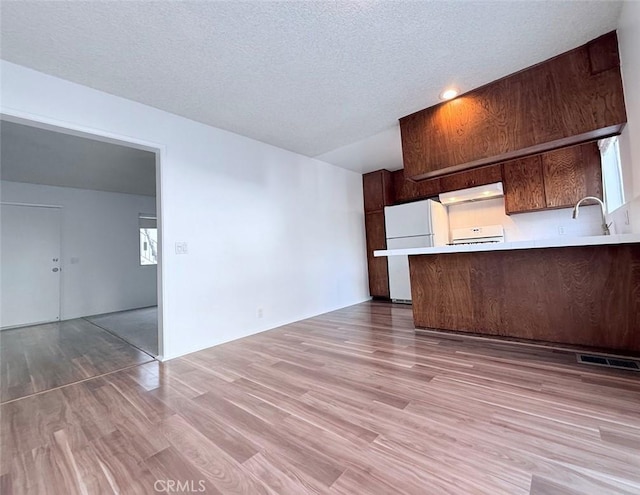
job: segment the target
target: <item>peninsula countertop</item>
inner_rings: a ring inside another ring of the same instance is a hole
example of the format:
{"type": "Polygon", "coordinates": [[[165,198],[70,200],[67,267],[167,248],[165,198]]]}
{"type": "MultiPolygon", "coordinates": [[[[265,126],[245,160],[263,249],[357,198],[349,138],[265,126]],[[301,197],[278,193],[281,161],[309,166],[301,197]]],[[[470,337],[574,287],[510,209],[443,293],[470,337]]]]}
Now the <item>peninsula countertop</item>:
{"type": "Polygon", "coordinates": [[[640,243],[640,234],[613,234],[615,235],[582,236],[578,237],[564,236],[543,239],[522,241],[478,244],[466,244],[431,247],[379,250],[374,251],[374,257],[380,257],[402,255],[422,255],[494,251],[549,248],[582,246],[603,245],[615,245],[633,243],[640,243]]]}

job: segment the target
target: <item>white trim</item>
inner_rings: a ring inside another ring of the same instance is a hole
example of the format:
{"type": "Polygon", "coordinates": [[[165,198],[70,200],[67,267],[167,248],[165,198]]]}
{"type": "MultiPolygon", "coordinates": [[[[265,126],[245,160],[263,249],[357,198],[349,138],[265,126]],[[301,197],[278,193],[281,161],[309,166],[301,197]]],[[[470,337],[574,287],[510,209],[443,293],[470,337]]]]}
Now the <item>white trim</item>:
{"type": "Polygon", "coordinates": [[[13,330],[35,326],[47,325],[48,324],[60,323],[60,320],[44,320],[46,321],[35,322],[31,323],[0,327],[0,332],[8,331],[13,330]]]}
{"type": "Polygon", "coordinates": [[[55,205],[41,204],[29,203],[13,202],[1,201],[0,205],[17,206],[33,207],[52,208],[63,208],[63,206],[59,205],[55,205]]]}
{"type": "Polygon", "coordinates": [[[612,137],[601,139],[597,142],[599,149],[603,155],[605,153],[611,145],[617,140],[618,136],[612,136],[612,137]]]}
{"type": "Polygon", "coordinates": [[[112,133],[106,131],[85,126],[81,126],[71,123],[16,110],[0,105],[0,120],[4,120],[10,122],[62,133],[69,135],[102,141],[108,143],[121,145],[155,153],[159,151],[166,153],[166,146],[162,144],[139,139],[129,136],[112,133]]]}

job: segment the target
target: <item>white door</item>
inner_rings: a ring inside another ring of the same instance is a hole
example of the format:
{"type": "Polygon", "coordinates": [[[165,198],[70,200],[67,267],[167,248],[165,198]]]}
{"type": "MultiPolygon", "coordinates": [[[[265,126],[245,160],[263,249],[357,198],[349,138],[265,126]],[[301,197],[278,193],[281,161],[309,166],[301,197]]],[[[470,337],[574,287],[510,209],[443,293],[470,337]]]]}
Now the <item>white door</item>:
{"type": "MultiPolygon", "coordinates": [[[[397,256],[388,256],[388,265],[390,296],[392,300],[408,302],[412,300],[411,293],[409,265],[408,256],[401,255],[397,256]]],[[[433,247],[433,236],[419,236],[403,238],[387,239],[387,249],[401,249],[406,248],[429,247],[433,247]]]]}
{"type": "Polygon", "coordinates": [[[0,326],[4,328],[55,321],[60,319],[60,247],[61,243],[60,224],[60,209],[52,207],[7,205],[3,204],[0,209],[0,326]]]}

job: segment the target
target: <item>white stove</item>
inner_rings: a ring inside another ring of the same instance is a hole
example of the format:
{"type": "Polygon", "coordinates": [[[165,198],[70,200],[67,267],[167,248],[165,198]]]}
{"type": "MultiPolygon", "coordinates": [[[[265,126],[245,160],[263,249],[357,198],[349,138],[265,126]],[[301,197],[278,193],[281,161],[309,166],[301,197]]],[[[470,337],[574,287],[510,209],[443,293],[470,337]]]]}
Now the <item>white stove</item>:
{"type": "Polygon", "coordinates": [[[473,244],[494,243],[505,242],[503,225],[490,225],[486,226],[472,227],[452,230],[452,237],[450,245],[473,244]]]}

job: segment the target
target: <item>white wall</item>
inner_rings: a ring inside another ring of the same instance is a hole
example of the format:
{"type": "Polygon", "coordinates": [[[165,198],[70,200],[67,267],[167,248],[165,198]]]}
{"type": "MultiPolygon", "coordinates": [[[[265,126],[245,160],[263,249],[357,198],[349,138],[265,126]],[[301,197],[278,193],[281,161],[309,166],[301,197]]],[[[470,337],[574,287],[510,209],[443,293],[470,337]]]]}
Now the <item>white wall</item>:
{"type": "Polygon", "coordinates": [[[640,96],[639,92],[640,84],[640,1],[625,1],[622,8],[618,28],[618,37],[628,122],[620,138],[621,157],[623,166],[626,199],[630,200],[640,195],[640,96]]]}
{"type": "Polygon", "coordinates": [[[156,266],[139,266],[138,213],[155,213],[155,201],[154,197],[2,181],[0,187],[2,201],[62,206],[62,255],[61,320],[122,310],[156,305],[156,266]]]}
{"type": "Polygon", "coordinates": [[[489,225],[503,225],[505,230],[505,241],[510,242],[558,237],[562,227],[565,236],[577,236],[598,235],[602,234],[602,223],[600,210],[598,206],[584,206],[580,207],[579,219],[572,219],[572,208],[513,214],[509,216],[505,214],[504,198],[495,199],[448,206],[450,229],[489,225]]]}
{"type": "Polygon", "coordinates": [[[2,61],[2,110],[14,114],[31,114],[36,118],[126,139],[156,143],[164,147],[160,165],[163,248],[164,358],[173,357],[368,299],[361,178],[359,174],[152,108],[2,61]],[[177,241],[188,242],[189,255],[175,255],[174,246],[177,241]],[[257,318],[257,308],[263,308],[263,318],[257,318]]]}
{"type": "Polygon", "coordinates": [[[609,221],[613,223],[612,228],[612,232],[617,234],[640,233],[640,194],[633,199],[611,213],[608,217],[609,221]]]}

